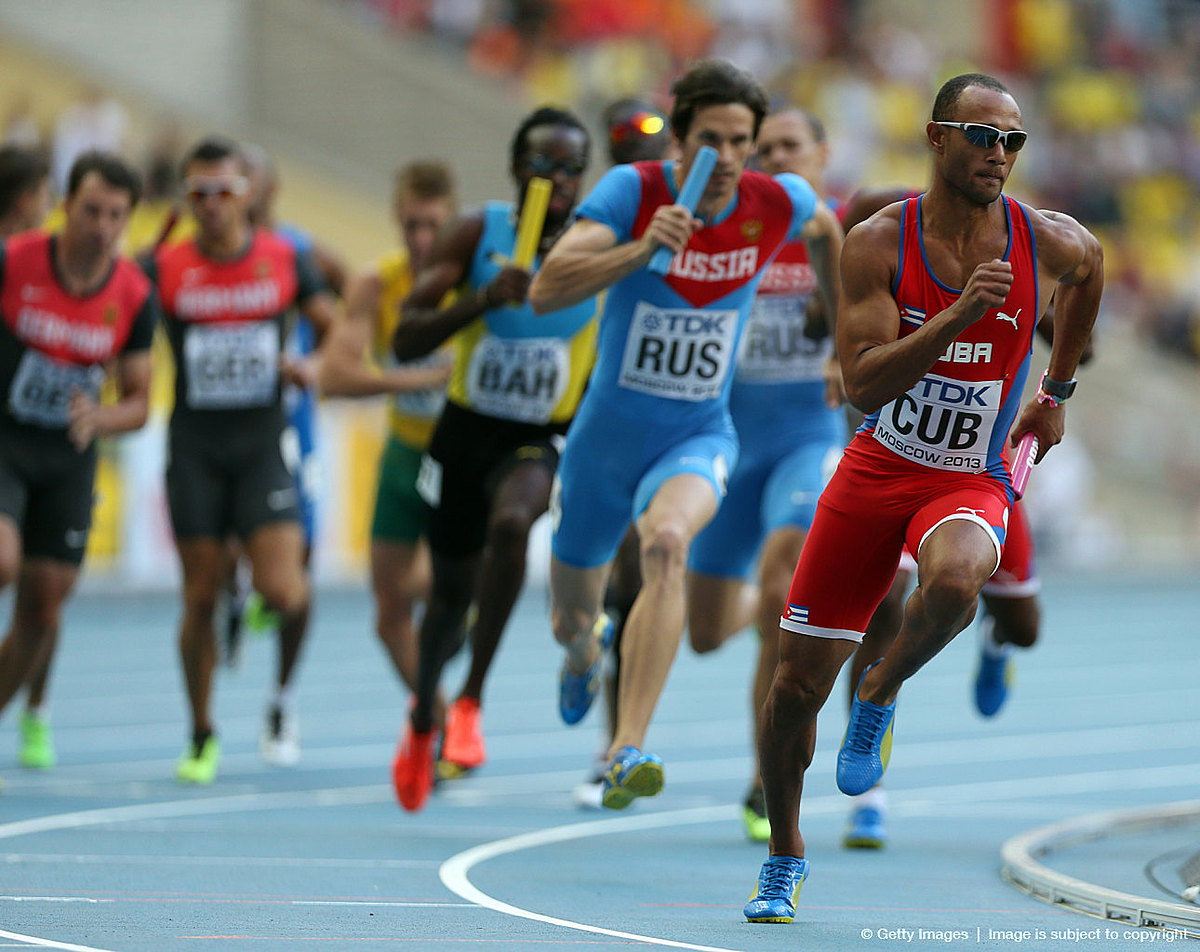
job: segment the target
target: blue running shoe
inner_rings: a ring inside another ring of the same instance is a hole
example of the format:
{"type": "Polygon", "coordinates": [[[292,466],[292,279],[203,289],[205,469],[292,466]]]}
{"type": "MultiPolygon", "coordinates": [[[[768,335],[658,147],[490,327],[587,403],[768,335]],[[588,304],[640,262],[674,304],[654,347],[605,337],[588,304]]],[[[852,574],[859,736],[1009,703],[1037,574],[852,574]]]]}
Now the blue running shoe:
{"type": "Polygon", "coordinates": [[[864,805],[855,808],[851,813],[842,841],[843,847],[851,849],[881,849],[886,846],[888,837],[885,825],[885,818],[882,811],[874,807],[864,805]]]}
{"type": "Polygon", "coordinates": [[[980,662],[974,685],[974,697],[976,708],[983,717],[993,717],[1005,704],[1015,673],[1015,665],[1010,652],[1005,645],[1005,650],[999,655],[983,650],[980,655],[980,662]]]}
{"type": "Polygon", "coordinates": [[[604,777],[601,804],[608,809],[624,809],[637,797],[654,796],[662,790],[664,783],[664,771],[661,759],[654,754],[647,754],[632,746],[627,746],[620,749],[609,765],[604,777]]]}
{"type": "Polygon", "coordinates": [[[601,672],[604,655],[612,643],[615,629],[612,619],[603,612],[598,618],[593,629],[593,635],[597,638],[599,647],[596,659],[585,673],[577,674],[571,671],[565,662],[560,671],[559,698],[559,710],[563,721],[569,725],[577,724],[585,717],[601,688],[601,672]]]}
{"type": "Polygon", "coordinates": [[[809,864],[806,859],[787,856],[771,856],[762,866],[754,891],[744,907],[744,915],[750,923],[791,923],[795,915],[795,906],[798,894],[809,872],[809,864]]]}
{"type": "Polygon", "coordinates": [[[880,662],[876,661],[865,669],[853,697],[848,725],[837,759],[836,779],[839,790],[850,796],[860,795],[870,789],[882,778],[890,759],[896,701],[884,707],[860,700],[858,693],[867,672],[880,662]]]}

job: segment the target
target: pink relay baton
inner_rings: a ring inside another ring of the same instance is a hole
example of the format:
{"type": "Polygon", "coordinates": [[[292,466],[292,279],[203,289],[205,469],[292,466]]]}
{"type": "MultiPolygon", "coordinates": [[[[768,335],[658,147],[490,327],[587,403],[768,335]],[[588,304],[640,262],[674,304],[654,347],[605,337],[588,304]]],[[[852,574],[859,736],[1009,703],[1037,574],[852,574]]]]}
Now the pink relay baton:
{"type": "Polygon", "coordinates": [[[1039,441],[1034,433],[1029,432],[1022,437],[1018,444],[1011,473],[1011,481],[1015,499],[1022,499],[1039,447],[1039,441]]]}
{"type": "MultiPolygon", "coordinates": [[[[694,159],[675,203],[687,208],[690,212],[694,213],[716,163],[718,155],[716,150],[710,146],[701,146],[694,159]]],[[[655,274],[664,275],[668,272],[674,253],[667,247],[661,246],[653,253],[647,268],[655,274]]]]}

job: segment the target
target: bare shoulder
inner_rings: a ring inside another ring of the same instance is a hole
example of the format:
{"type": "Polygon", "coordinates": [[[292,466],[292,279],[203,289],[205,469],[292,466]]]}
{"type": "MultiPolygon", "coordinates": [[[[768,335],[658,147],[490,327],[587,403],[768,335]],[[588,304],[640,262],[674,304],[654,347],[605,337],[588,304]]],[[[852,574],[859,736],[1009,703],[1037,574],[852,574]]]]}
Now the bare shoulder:
{"type": "Polygon", "coordinates": [[[1065,275],[1076,270],[1091,259],[1098,259],[1102,254],[1099,242],[1091,232],[1068,214],[1050,209],[1029,209],[1030,222],[1037,245],[1039,262],[1055,275],[1065,275]]]}
{"type": "Polygon", "coordinates": [[[852,195],[842,210],[841,217],[844,230],[848,232],[856,225],[866,220],[888,206],[902,201],[916,194],[912,189],[893,187],[891,188],[863,188],[852,195]]]}
{"type": "Polygon", "coordinates": [[[894,261],[898,256],[901,233],[901,217],[903,202],[897,202],[880,209],[863,221],[853,226],[847,233],[843,254],[864,255],[894,261]]]}

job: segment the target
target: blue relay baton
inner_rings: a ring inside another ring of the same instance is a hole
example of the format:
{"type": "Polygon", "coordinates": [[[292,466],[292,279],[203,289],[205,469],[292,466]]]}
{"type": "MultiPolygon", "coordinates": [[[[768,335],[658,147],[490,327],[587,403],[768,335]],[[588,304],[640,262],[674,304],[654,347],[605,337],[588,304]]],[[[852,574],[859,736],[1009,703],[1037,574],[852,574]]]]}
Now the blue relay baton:
{"type": "MultiPolygon", "coordinates": [[[[718,155],[713,147],[705,145],[700,147],[694,159],[686,179],[679,193],[676,203],[685,207],[694,213],[716,163],[718,155]]],[[[668,247],[661,246],[653,254],[648,265],[649,271],[661,275],[667,274],[674,254],[668,247]]]]}

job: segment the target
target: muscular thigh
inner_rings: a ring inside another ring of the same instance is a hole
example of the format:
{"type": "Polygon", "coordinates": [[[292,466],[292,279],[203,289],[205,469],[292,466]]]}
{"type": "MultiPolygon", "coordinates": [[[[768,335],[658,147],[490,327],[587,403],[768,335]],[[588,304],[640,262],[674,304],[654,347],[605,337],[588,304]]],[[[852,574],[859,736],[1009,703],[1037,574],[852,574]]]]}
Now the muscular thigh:
{"type": "Polygon", "coordinates": [[[428,540],[433,553],[449,559],[469,558],[481,551],[485,543],[493,502],[510,474],[533,467],[548,474],[541,493],[548,494],[549,476],[557,467],[562,424],[537,425],[494,419],[448,404],[436,429],[418,479],[418,488],[428,507],[428,540]]]}

